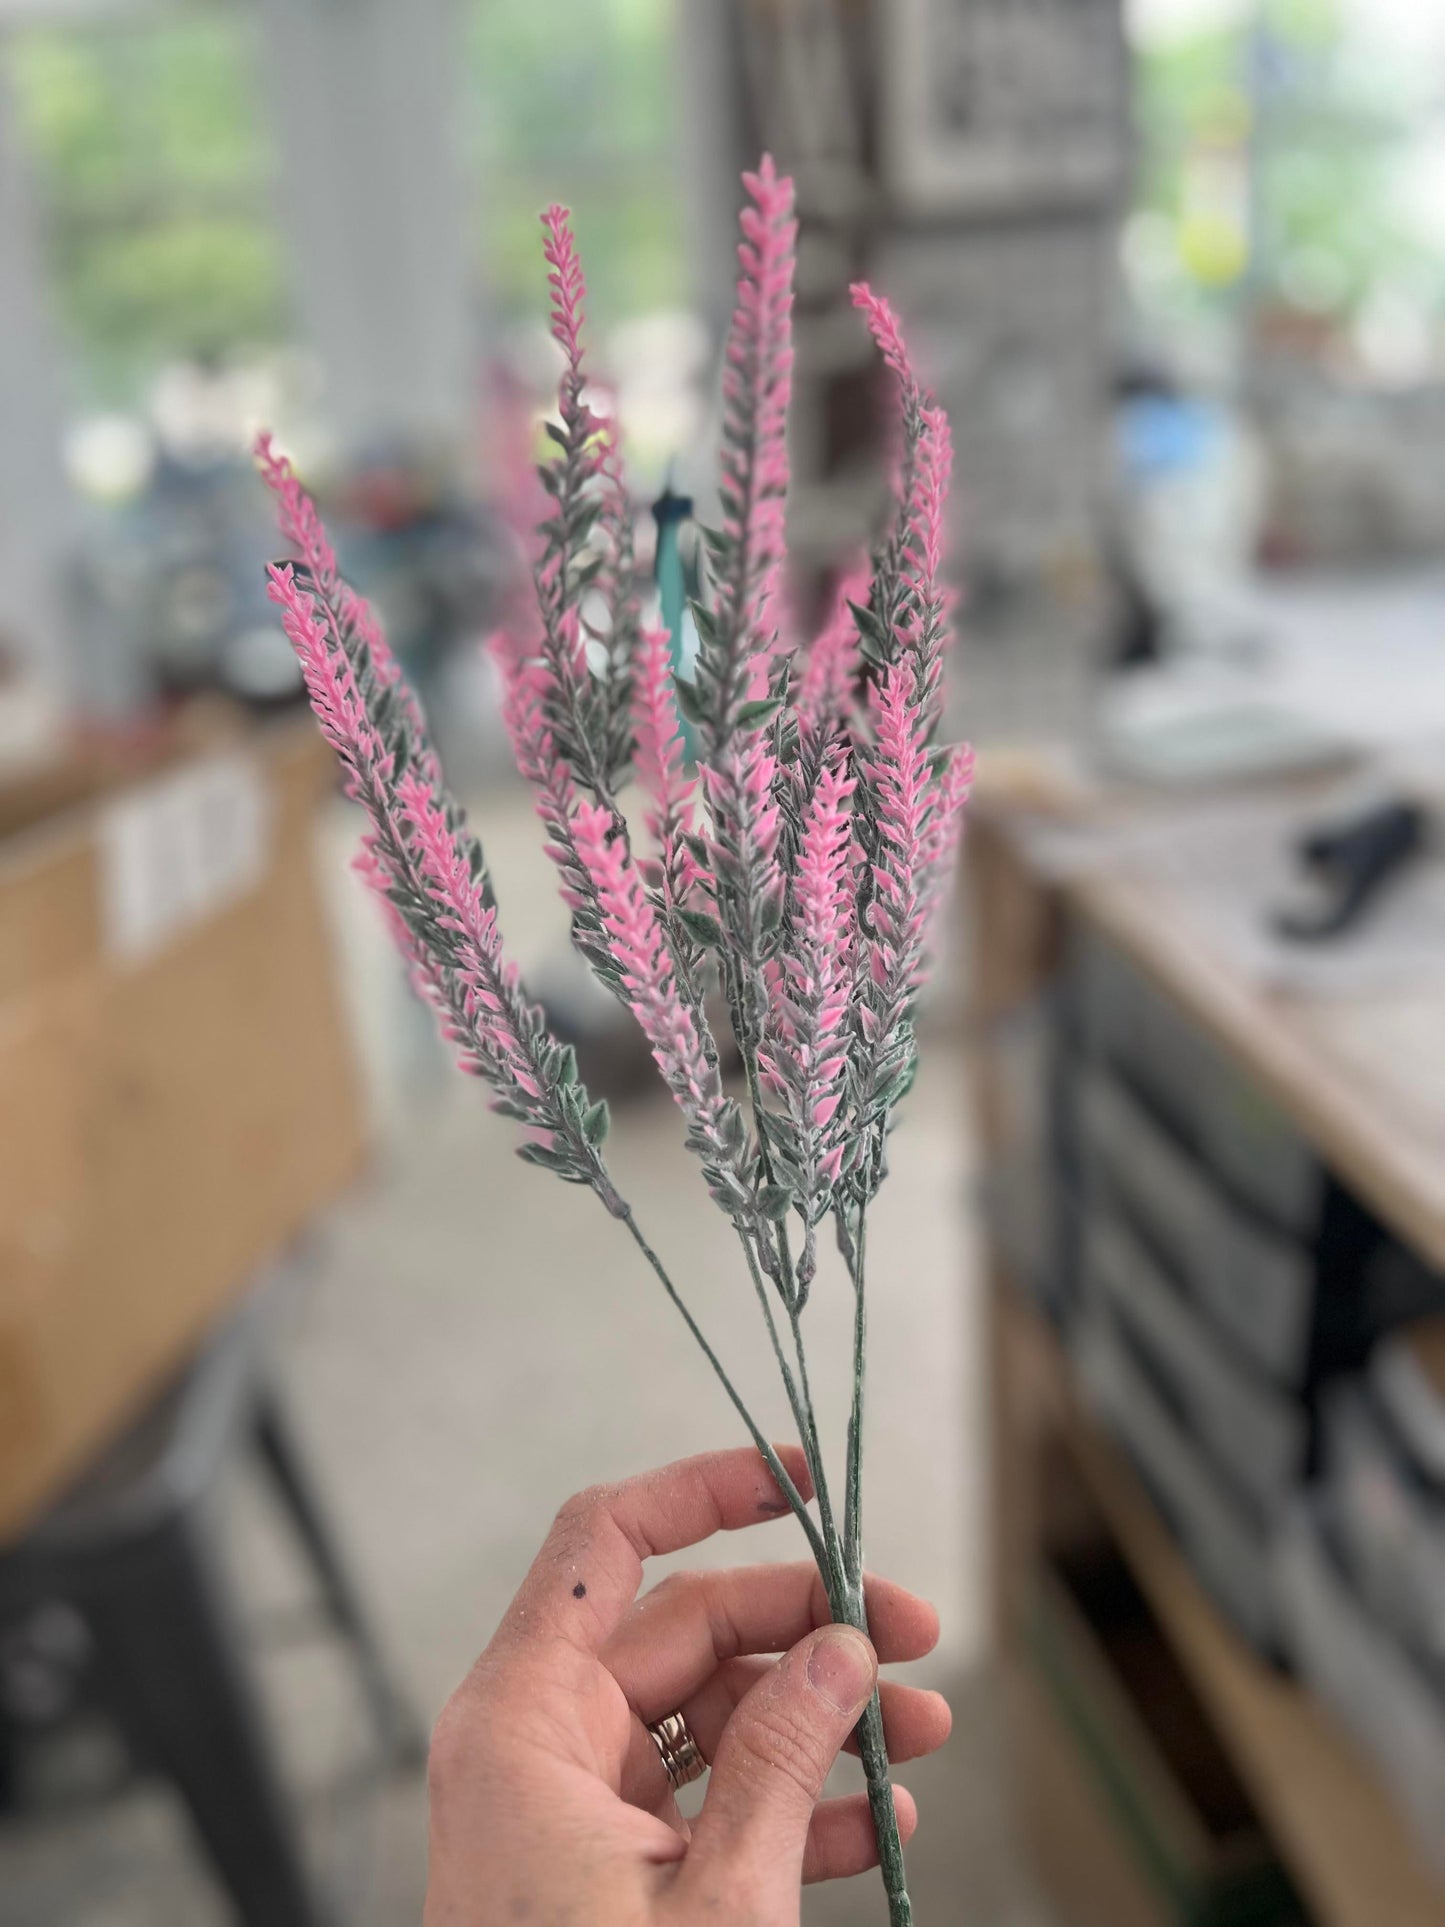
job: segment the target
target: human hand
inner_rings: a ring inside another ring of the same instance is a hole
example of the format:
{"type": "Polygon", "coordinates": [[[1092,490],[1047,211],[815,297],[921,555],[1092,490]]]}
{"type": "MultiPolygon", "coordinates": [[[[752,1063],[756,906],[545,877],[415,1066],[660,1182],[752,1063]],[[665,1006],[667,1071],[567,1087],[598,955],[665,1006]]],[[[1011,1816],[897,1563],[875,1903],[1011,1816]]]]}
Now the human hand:
{"type": "MultiPolygon", "coordinates": [[[[857,1631],[828,1625],[826,1594],[811,1563],[672,1574],[638,1600],[644,1560],[789,1511],[759,1453],[747,1448],[692,1458],[613,1486],[592,1488],[564,1505],[498,1632],[439,1718],[430,1755],[430,1866],[424,1927],[484,1927],[517,1921],[613,1927],[667,1927],[709,1919],[735,1927],[798,1927],[801,1883],[859,1872],[877,1862],[872,1823],[864,1795],[819,1802],[823,1782],[874,1688],[875,1650],[857,1631]],[[712,1770],[700,1815],[684,1822],[647,1726],[680,1709],[712,1770]]],[[[935,1646],[939,1627],[932,1607],[886,1580],[869,1579],[864,1587],[877,1659],[920,1658],[935,1646]]],[[[952,1717],[939,1694],[887,1684],[880,1691],[890,1755],[896,1761],[933,1751],[947,1738],[952,1717]]],[[[788,1472],[806,1498],[811,1493],[801,1452],[779,1448],[788,1472]]],[[[918,1821],[911,1797],[897,1791],[898,1821],[905,1841],[918,1821]]]]}

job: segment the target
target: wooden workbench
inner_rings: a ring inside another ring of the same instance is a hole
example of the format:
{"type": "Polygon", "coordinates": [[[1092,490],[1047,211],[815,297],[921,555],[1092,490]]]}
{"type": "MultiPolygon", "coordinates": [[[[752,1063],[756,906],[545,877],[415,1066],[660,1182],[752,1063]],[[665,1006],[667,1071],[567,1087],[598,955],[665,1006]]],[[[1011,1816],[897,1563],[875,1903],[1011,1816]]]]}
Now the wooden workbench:
{"type": "MultiPolygon", "coordinates": [[[[1438,987],[1404,996],[1322,1001],[1264,992],[1211,952],[1185,912],[1130,876],[1093,870],[1051,883],[1030,868],[1020,827],[1025,814],[1068,807],[1064,796],[1033,770],[1025,780],[984,785],[970,821],[971,922],[978,942],[973,999],[979,1025],[975,1084],[986,1151],[1006,1124],[1007,1099],[987,1039],[1032,996],[1051,970],[1063,911],[1094,925],[1275,1097],[1320,1156],[1402,1241],[1445,1268],[1445,964],[1438,987]]],[[[1445,1889],[1425,1865],[1414,1837],[1372,1765],[1314,1696],[1257,1659],[1221,1619],[1178,1552],[1131,1465],[1083,1405],[1070,1364],[1048,1323],[1011,1283],[1003,1258],[990,1257],[994,1392],[996,1597],[999,1636],[1006,1649],[1016,1630],[1041,1538],[1043,1437],[1064,1448],[1187,1671],[1298,1888],[1323,1927],[1439,1927],[1445,1920],[1445,1889]]]]}
{"type": "Polygon", "coordinates": [[[356,1173],[364,1150],[363,1115],[310,845],[316,806],[334,782],[334,762],[307,719],[259,729],[229,714],[166,732],[133,754],[102,757],[79,745],[52,769],[0,789],[0,1440],[0,1548],[105,1447],[303,1225],[356,1173]]]}

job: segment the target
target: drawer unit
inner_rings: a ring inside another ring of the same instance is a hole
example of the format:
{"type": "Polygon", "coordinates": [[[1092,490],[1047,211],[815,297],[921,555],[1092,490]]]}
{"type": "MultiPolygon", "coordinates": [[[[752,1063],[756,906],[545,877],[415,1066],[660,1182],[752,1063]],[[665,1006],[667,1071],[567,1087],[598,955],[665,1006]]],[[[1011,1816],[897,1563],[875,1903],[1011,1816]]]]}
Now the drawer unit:
{"type": "Polygon", "coordinates": [[[992,1246],[1003,1259],[1010,1275],[1060,1331],[1067,1332],[1075,1314],[1080,1287],[1078,1255],[1080,1248],[1079,1211],[1073,1187],[1033,1159],[1021,1157],[992,1166],[979,1181],[979,1204],[992,1246]]]}
{"type": "Polygon", "coordinates": [[[1391,1630],[1445,1690],[1445,1488],[1433,1488],[1366,1384],[1352,1382],[1333,1389],[1326,1402],[1323,1425],[1324,1472],[1342,1556],[1361,1598],[1383,1625],[1391,1630]]]}
{"type": "Polygon", "coordinates": [[[1073,1348],[1080,1376],[1092,1404],[1126,1448],[1199,1579],[1243,1636],[1262,1653],[1275,1651],[1269,1531],[1227,1485],[1135,1356],[1108,1306],[1090,1302],[1080,1323],[1073,1348]]]}
{"type": "Polygon", "coordinates": [[[1212,1460],[1265,1514],[1278,1506],[1297,1486],[1305,1471],[1309,1442],[1308,1418],[1302,1403],[1252,1372],[1218,1337],[1205,1319],[1174,1287],[1122,1220],[1105,1209],[1092,1216],[1084,1240],[1085,1292],[1104,1298],[1157,1376],[1166,1382],[1172,1401],[1212,1460]]]}
{"type": "Polygon", "coordinates": [[[1414,1827],[1425,1858],[1445,1877],[1445,1702],[1352,1587],[1334,1547],[1332,1516],[1324,1506],[1299,1507],[1280,1535],[1276,1560],[1276,1587],[1283,1644],[1308,1684],[1325,1700],[1375,1758],[1414,1827]]]}
{"type": "Polygon", "coordinates": [[[1067,1092],[1069,1075],[1053,996],[1041,995],[996,1025],[991,1037],[983,1135],[988,1157],[979,1181],[979,1205],[995,1247],[1013,1277],[1058,1327],[1067,1327],[1077,1293],[1074,1157],[1067,1092]]]}
{"type": "Polygon", "coordinates": [[[1219,1236],[1221,1216],[1214,1194],[1199,1168],[1112,1073],[1097,1067],[1080,1070],[1077,1101],[1080,1168],[1088,1197],[1117,1203],[1183,1284],[1198,1292],[1211,1266],[1211,1244],[1219,1236]]]}
{"type": "Polygon", "coordinates": [[[1268,1095],[1100,934],[1081,927],[1072,936],[1066,995],[1072,1028],[1087,1050],[1132,1082],[1203,1164],[1239,1199],[1277,1228],[1308,1238],[1319,1223],[1327,1189],[1326,1174],[1315,1152],[1268,1095]]]}
{"type": "Polygon", "coordinates": [[[1071,931],[1067,968],[1071,1017],[1077,1036],[1088,1053],[1127,1076],[1181,1133],[1193,1134],[1198,1116],[1201,1089],[1209,1074],[1214,1053],[1203,1033],[1102,935],[1084,926],[1071,931]]]}
{"type": "Polygon", "coordinates": [[[1397,1246],[1389,1246],[1381,1252],[1369,1275],[1372,1292],[1403,1314],[1395,1320],[1391,1335],[1374,1351],[1369,1374],[1375,1391],[1414,1460],[1435,1487],[1445,1493],[1445,1280],[1397,1246]]]}
{"type": "Polygon", "coordinates": [[[1236,1070],[1224,1053],[1218,1052],[1201,1086],[1200,1153],[1238,1198],[1278,1228],[1307,1238],[1320,1223],[1327,1189],[1327,1175],[1319,1159],[1278,1107],[1254,1082],[1236,1070]]]}
{"type": "Polygon", "coordinates": [[[1204,1312],[1257,1367],[1283,1383],[1297,1387],[1307,1383],[1311,1369],[1316,1260],[1311,1249],[1240,1211],[1224,1196],[1182,1146],[1117,1077],[1097,1067],[1082,1071],[1079,1101],[1082,1170],[1088,1198],[1114,1202],[1178,1282],[1186,1288],[1204,1312]]]}

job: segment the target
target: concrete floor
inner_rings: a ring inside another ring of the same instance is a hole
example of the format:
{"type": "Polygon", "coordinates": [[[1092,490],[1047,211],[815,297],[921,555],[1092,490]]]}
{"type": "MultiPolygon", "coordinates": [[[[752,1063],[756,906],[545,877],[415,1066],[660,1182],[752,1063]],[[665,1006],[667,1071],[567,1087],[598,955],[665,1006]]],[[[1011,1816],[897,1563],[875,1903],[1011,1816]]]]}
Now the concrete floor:
{"type": "MultiPolygon", "coordinates": [[[[736,1419],[632,1245],[592,1199],[516,1162],[511,1129],[442,1064],[405,1007],[365,907],[339,890],[343,953],[380,1130],[373,1168],[291,1263],[280,1321],[280,1369],[298,1427],[385,1638],[423,1719],[429,1720],[487,1638],[561,1499],[580,1486],[739,1438],[736,1419]]],[[[959,1047],[940,1035],[909,1107],[869,1243],[873,1261],[868,1484],[868,1561],[933,1598],[944,1618],[941,1650],[912,1673],[952,1693],[956,1735],[941,1759],[905,1769],[924,1816],[911,1861],[919,1919],[928,1927],[1040,1927],[1045,1915],[1010,1842],[997,1723],[980,1659],[984,1591],[979,1357],[975,1276],[968,1245],[959,1047]]],[[[228,1507],[230,1553],[262,1662],[269,1703],[319,1866],[343,1900],[345,1927],[396,1927],[417,1920],[424,1875],[424,1798],[419,1778],[368,1774],[368,1727],[341,1652],[296,1617],[308,1598],[305,1576],[248,1479],[238,1473],[228,1507]]],[[[211,1927],[225,1918],[165,1791],[141,1787],[78,1814],[0,1827],[0,1924],[9,1927],[211,1927]]],[[[645,1099],[617,1109],[609,1155],[640,1220],[777,1437],[788,1434],[753,1299],[725,1224],[704,1193],[670,1107],[645,1099]]],[[[488,839],[515,942],[534,965],[554,941],[526,817],[508,806],[488,839]]],[[[846,1289],[832,1272],[816,1286],[809,1350],[833,1462],[840,1465],[850,1332],[846,1289]]],[[[808,1895],[804,1918],[815,1927],[871,1927],[883,1914],[876,1876],[808,1895]]],[[[686,1564],[800,1555],[801,1537],[788,1521],[696,1549],[686,1564]]]]}

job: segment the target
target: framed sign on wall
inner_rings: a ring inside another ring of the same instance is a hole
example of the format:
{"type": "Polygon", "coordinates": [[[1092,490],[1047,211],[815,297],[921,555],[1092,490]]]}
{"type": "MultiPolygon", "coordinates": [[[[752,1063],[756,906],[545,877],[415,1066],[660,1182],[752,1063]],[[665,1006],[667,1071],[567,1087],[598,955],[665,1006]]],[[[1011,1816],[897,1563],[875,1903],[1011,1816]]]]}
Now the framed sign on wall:
{"type": "Polygon", "coordinates": [[[887,183],[900,213],[924,217],[1108,206],[1123,193],[1127,162],[1127,60],[1118,0],[885,0],[881,20],[885,70],[881,134],[887,183]]]}

